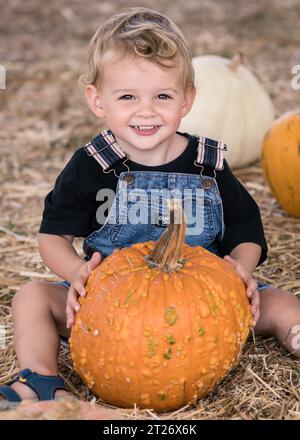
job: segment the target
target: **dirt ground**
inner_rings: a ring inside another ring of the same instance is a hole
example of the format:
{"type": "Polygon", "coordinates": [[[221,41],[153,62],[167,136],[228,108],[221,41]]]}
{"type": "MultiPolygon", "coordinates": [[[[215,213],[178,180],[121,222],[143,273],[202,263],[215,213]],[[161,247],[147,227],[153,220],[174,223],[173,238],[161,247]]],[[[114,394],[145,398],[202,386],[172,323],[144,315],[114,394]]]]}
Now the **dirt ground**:
{"type": "MultiPolygon", "coordinates": [[[[300,0],[193,0],[109,1],[53,0],[49,3],[42,0],[12,0],[6,5],[0,0],[1,7],[0,28],[0,64],[6,68],[6,89],[0,91],[0,182],[1,186],[0,197],[0,324],[7,327],[9,346],[0,351],[0,383],[4,382],[19,370],[12,348],[11,300],[16,290],[27,281],[34,279],[57,280],[44,266],[37,249],[37,233],[43,208],[43,199],[54,183],[56,177],[75,149],[81,146],[103,128],[87,108],[78,85],[78,78],[84,69],[88,41],[96,29],[112,14],[132,6],[144,6],[156,9],[168,15],[181,28],[189,43],[194,55],[211,54],[231,57],[238,51],[244,52],[274,101],[277,115],[299,107],[300,91],[291,88],[292,67],[300,63],[300,0]]],[[[262,338],[247,346],[240,368],[228,378],[222,388],[193,408],[188,408],[175,417],[188,418],[300,418],[300,364],[271,338],[262,338]]],[[[270,250],[269,259],[256,273],[260,279],[300,295],[300,255],[299,248],[300,228],[299,221],[291,218],[280,209],[271,195],[257,163],[245,169],[236,170],[236,174],[255,198],[260,207],[270,250]]],[[[75,395],[77,382],[69,365],[68,352],[63,352],[60,359],[62,373],[75,395]]],[[[129,413],[128,417],[152,417],[147,412],[129,413]]],[[[91,400],[91,395],[81,387],[80,395],[91,400]]],[[[76,244],[80,250],[80,239],[76,244]]]]}

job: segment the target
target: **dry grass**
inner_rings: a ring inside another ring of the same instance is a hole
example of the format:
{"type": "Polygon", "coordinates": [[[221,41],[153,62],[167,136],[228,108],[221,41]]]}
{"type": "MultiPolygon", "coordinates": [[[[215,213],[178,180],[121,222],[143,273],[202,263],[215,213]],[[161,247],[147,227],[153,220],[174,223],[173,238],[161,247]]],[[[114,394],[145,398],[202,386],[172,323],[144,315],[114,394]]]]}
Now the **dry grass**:
{"type": "MultiPolygon", "coordinates": [[[[46,270],[38,252],[36,237],[43,207],[43,199],[54,183],[55,178],[74,150],[101,129],[85,107],[76,82],[81,71],[88,39],[99,23],[121,7],[136,5],[132,1],[107,3],[90,0],[88,8],[79,2],[53,1],[44,8],[41,0],[29,0],[25,2],[17,1],[2,11],[1,40],[1,59],[7,70],[7,89],[0,92],[1,104],[5,111],[0,114],[1,163],[0,168],[1,197],[0,244],[0,325],[6,329],[7,347],[0,351],[0,384],[17,374],[18,366],[12,345],[13,331],[11,317],[11,299],[20,286],[32,279],[57,280],[46,270]]],[[[202,53],[214,53],[231,56],[239,49],[247,54],[274,100],[278,114],[295,107],[299,93],[291,88],[291,66],[300,62],[297,58],[300,39],[298,28],[300,9],[298,0],[289,0],[283,3],[278,0],[254,1],[247,3],[240,1],[201,1],[191,0],[187,2],[167,0],[163,2],[152,0],[138,3],[157,8],[175,20],[186,35],[195,55],[202,53]]],[[[239,365],[218,387],[214,393],[192,406],[185,407],[173,413],[158,415],[149,410],[116,410],[116,415],[131,419],[201,419],[218,418],[241,419],[300,419],[300,362],[290,355],[271,338],[260,337],[247,343],[239,365]]],[[[263,178],[259,164],[235,172],[260,206],[269,248],[269,259],[257,271],[258,279],[300,295],[300,222],[290,217],[277,206],[263,178]]],[[[62,348],[59,359],[60,370],[69,389],[74,395],[86,400],[93,398],[73,372],[67,348],[62,348]]],[[[80,249],[80,239],[75,245],[80,249]]]]}

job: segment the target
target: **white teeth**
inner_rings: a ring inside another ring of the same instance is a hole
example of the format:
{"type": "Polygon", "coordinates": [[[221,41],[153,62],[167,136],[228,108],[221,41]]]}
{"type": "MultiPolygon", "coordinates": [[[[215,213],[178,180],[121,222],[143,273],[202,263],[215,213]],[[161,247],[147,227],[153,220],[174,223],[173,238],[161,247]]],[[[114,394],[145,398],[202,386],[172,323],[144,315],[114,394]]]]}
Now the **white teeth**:
{"type": "Polygon", "coordinates": [[[155,128],[157,126],[134,126],[134,128],[136,128],[140,130],[147,130],[155,128]]]}

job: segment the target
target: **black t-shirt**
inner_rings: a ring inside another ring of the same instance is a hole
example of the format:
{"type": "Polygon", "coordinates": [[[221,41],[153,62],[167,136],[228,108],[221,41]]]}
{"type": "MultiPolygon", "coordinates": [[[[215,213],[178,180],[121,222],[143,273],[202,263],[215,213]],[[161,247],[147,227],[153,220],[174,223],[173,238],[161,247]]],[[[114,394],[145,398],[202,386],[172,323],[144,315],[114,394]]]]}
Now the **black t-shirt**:
{"type": "MultiPolygon", "coordinates": [[[[72,235],[78,237],[85,237],[101,227],[96,218],[96,212],[102,202],[96,200],[96,194],[102,188],[111,188],[115,193],[118,179],[113,172],[105,173],[95,159],[87,154],[83,147],[77,149],[70,160],[57,178],[53,190],[46,196],[42,222],[39,231],[41,233],[60,235],[72,235]]],[[[265,238],[259,209],[255,201],[233,173],[224,159],[224,169],[216,172],[216,179],[219,189],[223,205],[225,229],[223,240],[219,244],[219,250],[222,256],[228,254],[239,244],[246,242],[252,242],[261,246],[262,250],[258,266],[267,259],[267,244],[265,238]]],[[[198,143],[196,137],[188,134],[178,133],[188,137],[188,144],[185,150],[175,159],[168,163],[157,166],[147,166],[128,160],[127,163],[131,171],[154,171],[179,173],[198,174],[200,169],[194,165],[198,143]]],[[[126,170],[125,166],[121,163],[115,167],[117,175],[126,170]]],[[[203,175],[212,176],[214,171],[206,166],[203,171],[203,175]]]]}

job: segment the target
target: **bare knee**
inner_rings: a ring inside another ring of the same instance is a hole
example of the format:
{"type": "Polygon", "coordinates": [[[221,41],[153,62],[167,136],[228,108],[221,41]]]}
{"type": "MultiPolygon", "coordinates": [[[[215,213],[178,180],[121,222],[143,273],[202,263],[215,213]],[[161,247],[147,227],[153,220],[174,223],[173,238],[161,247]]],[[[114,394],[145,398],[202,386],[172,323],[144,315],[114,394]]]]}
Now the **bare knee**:
{"type": "Polygon", "coordinates": [[[300,302],[295,295],[290,292],[282,291],[279,296],[276,306],[276,318],[273,325],[275,331],[289,325],[295,324],[295,320],[300,319],[300,302]]]}
{"type": "Polygon", "coordinates": [[[46,282],[42,281],[31,281],[22,286],[16,293],[14,296],[12,303],[13,310],[18,309],[16,308],[22,307],[31,303],[36,304],[41,301],[47,301],[47,296],[46,282]]]}
{"type": "Polygon", "coordinates": [[[59,328],[65,328],[66,314],[65,310],[66,306],[67,293],[68,289],[55,283],[44,281],[32,281],[27,283],[18,290],[13,299],[12,307],[14,320],[17,320],[24,316],[24,311],[27,315],[33,312],[39,316],[41,315],[51,317],[59,328]]]}
{"type": "Polygon", "coordinates": [[[279,330],[288,325],[291,321],[299,319],[300,306],[300,302],[295,295],[290,292],[274,288],[270,289],[267,289],[261,292],[260,297],[260,317],[255,329],[256,334],[267,333],[276,334],[279,330]]]}
{"type": "Polygon", "coordinates": [[[272,332],[275,334],[279,331],[292,323],[296,320],[300,318],[299,314],[300,310],[300,302],[294,294],[290,292],[278,289],[274,289],[266,305],[265,310],[267,306],[268,308],[267,312],[270,317],[270,324],[272,332]]]}

